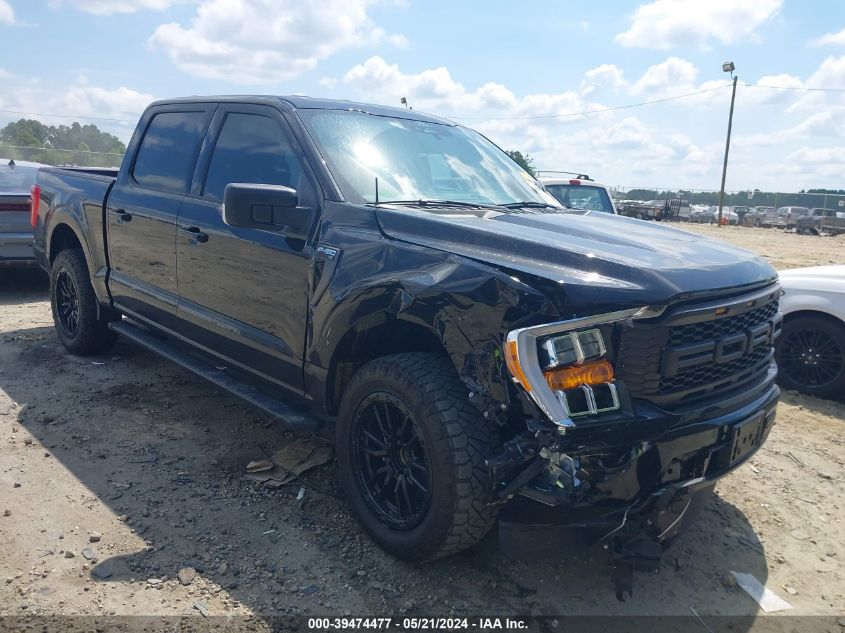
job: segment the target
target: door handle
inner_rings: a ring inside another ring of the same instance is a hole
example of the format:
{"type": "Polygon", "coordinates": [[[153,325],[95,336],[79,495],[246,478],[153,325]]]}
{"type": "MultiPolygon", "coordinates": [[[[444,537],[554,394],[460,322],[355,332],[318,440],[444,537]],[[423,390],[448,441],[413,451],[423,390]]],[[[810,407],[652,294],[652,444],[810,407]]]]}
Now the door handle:
{"type": "Polygon", "coordinates": [[[118,224],[121,224],[129,222],[132,220],[132,215],[123,209],[110,209],[110,211],[118,216],[116,220],[118,224]]]}
{"type": "Polygon", "coordinates": [[[209,235],[201,231],[198,227],[193,226],[191,227],[181,227],[178,229],[191,238],[188,242],[192,245],[204,244],[204,243],[208,242],[209,235]]]}

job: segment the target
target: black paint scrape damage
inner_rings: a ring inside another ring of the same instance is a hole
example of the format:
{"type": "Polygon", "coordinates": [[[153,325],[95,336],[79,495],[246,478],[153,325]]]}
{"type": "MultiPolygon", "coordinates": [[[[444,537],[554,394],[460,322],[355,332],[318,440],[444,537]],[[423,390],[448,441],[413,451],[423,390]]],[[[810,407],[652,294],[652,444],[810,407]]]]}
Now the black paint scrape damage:
{"type": "MultiPolygon", "coordinates": [[[[565,237],[574,244],[566,250],[537,243],[534,236],[509,234],[505,240],[494,221],[379,208],[374,211],[379,231],[361,225],[360,240],[350,241],[350,227],[329,226],[320,243],[339,247],[333,259],[326,259],[311,308],[313,328],[309,358],[318,366],[348,345],[356,349],[349,362],[365,363],[369,332],[390,337],[391,323],[418,327],[422,349],[435,342],[449,353],[471,399],[501,437],[501,452],[488,458],[491,502],[500,506],[500,540],[505,551],[517,557],[548,556],[574,543],[605,542],[615,568],[618,596],[630,591],[633,569],[655,569],[664,548],[691,523],[711,495],[716,480],[748,458],[762,442],[772,425],[777,394],[770,360],[758,365],[756,374],[677,400],[671,393],[659,397],[626,388],[624,380],[618,381],[620,410],[579,422],[564,432],[540,412],[527,393],[512,382],[503,357],[503,340],[515,329],[647,305],[662,305],[660,315],[636,326],[631,320],[600,326],[613,348],[608,352],[620,378],[645,366],[627,367],[638,333],[658,341],[702,302],[713,301],[711,289],[721,270],[732,270],[718,301],[726,302],[764,287],[765,301],[776,300],[768,267],[748,253],[692,248],[707,273],[654,247],[654,229],[650,227],[648,248],[638,243],[638,223],[619,241],[632,250],[628,258],[620,258],[617,243],[614,258],[596,255],[599,247],[574,231],[565,237]],[[737,457],[738,427],[750,427],[749,446],[737,457]],[[337,340],[340,322],[352,326],[353,335],[337,340]],[[677,293],[679,269],[684,267],[684,293],[677,293]]],[[[557,215],[575,223],[576,230],[583,218],[557,215]]],[[[675,241],[679,232],[669,229],[666,240],[675,241]]],[[[327,394],[327,408],[331,410],[333,393],[327,394]]],[[[502,224],[515,221],[501,213],[502,224]]]]}

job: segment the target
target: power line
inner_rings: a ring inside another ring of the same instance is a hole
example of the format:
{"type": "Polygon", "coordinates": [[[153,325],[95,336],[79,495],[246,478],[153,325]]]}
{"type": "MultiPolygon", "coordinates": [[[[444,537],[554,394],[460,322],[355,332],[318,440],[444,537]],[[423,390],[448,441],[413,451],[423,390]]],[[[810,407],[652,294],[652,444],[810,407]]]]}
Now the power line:
{"type": "Polygon", "coordinates": [[[742,86],[752,88],[759,88],[783,90],[804,91],[834,92],[845,92],[845,88],[830,88],[808,87],[797,87],[775,86],[743,83],[742,86]]]}
{"type": "Polygon", "coordinates": [[[730,87],[730,82],[724,85],[669,97],[636,103],[578,112],[547,115],[540,115],[517,117],[490,117],[484,116],[462,117],[448,117],[452,119],[463,120],[477,119],[490,120],[525,120],[548,119],[570,117],[586,115],[633,108],[681,99],[696,95],[715,91],[730,87]]]}
{"type": "Polygon", "coordinates": [[[80,153],[104,155],[124,156],[124,152],[102,152],[89,150],[73,149],[69,149],[49,147],[23,146],[11,145],[0,142],[0,147],[7,147],[17,149],[27,149],[45,151],[59,151],[80,153]]]}
{"type": "Polygon", "coordinates": [[[134,123],[135,121],[128,119],[123,119],[103,117],[99,117],[78,115],[56,114],[52,114],[20,111],[4,109],[0,109],[0,112],[19,115],[45,117],[64,118],[114,122],[123,123],[134,123]]]}

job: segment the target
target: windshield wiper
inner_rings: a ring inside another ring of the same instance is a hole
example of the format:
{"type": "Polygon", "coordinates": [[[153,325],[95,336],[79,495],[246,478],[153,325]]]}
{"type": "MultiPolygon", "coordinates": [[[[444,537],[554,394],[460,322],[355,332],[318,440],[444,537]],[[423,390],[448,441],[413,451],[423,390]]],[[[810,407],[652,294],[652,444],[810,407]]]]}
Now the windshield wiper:
{"type": "Polygon", "coordinates": [[[377,203],[368,203],[368,206],[377,206],[393,204],[396,205],[410,205],[422,207],[432,206],[468,208],[495,208],[500,205],[495,205],[479,203],[475,203],[460,201],[432,199],[416,199],[414,200],[381,200],[377,203]]]}
{"type": "Polygon", "coordinates": [[[531,201],[523,201],[521,202],[509,203],[497,205],[498,206],[510,209],[529,208],[542,208],[557,209],[557,206],[546,203],[537,202],[531,201]]]}

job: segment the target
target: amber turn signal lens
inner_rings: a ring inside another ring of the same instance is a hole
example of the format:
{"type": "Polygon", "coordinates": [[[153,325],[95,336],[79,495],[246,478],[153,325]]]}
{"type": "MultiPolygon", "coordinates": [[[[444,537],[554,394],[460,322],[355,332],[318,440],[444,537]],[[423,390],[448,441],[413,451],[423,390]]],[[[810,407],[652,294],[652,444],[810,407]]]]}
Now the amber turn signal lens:
{"type": "Polygon", "coordinates": [[[508,341],[505,346],[505,359],[508,370],[511,374],[527,392],[531,392],[532,388],[519,364],[517,345],[517,341],[508,341]]]}
{"type": "Polygon", "coordinates": [[[582,365],[551,370],[544,373],[547,383],[552,390],[567,390],[584,384],[595,385],[612,381],[614,377],[613,367],[607,359],[598,361],[588,362],[582,365]]]}

